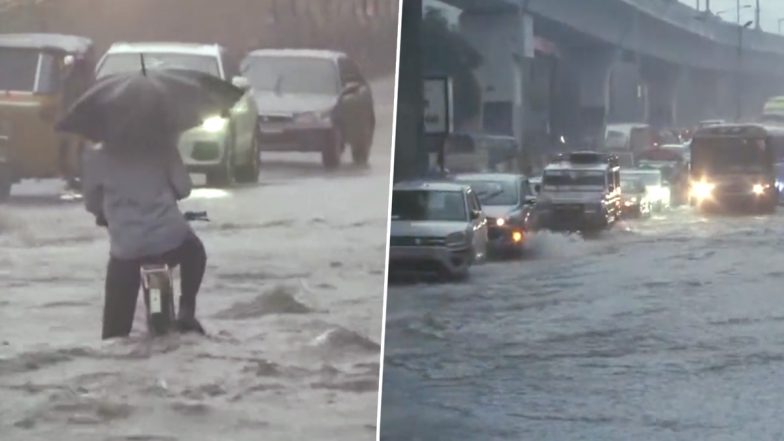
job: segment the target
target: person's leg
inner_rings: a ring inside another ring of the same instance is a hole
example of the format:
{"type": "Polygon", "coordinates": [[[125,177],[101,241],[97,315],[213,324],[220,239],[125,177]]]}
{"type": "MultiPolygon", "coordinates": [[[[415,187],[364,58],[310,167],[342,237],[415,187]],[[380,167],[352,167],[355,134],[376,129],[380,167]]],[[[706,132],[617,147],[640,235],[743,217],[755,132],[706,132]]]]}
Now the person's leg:
{"type": "Polygon", "coordinates": [[[206,253],[202,241],[192,232],[185,241],[177,248],[165,256],[170,265],[180,265],[181,293],[178,317],[181,327],[185,330],[195,330],[203,333],[201,326],[195,319],[196,298],[201,285],[206,266],[206,253]]]}
{"type": "Polygon", "coordinates": [[[139,262],[121,260],[110,258],[108,265],[106,279],[102,339],[128,336],[132,329],[133,321],[140,284],[139,262]]]}

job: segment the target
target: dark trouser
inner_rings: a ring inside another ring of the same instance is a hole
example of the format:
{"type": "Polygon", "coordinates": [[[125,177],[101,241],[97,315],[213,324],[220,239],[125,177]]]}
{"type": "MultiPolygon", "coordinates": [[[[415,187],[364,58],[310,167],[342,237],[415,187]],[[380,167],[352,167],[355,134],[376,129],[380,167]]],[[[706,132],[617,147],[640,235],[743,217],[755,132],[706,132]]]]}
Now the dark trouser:
{"type": "Polygon", "coordinates": [[[128,336],[131,332],[138,294],[140,289],[141,279],[140,273],[142,264],[148,262],[165,262],[171,267],[180,266],[181,291],[180,304],[180,310],[195,313],[196,297],[200,287],[206,266],[206,253],[202,242],[194,233],[190,234],[180,246],[160,256],[152,256],[148,258],[133,260],[123,260],[110,257],[107,270],[102,339],[128,336]]]}

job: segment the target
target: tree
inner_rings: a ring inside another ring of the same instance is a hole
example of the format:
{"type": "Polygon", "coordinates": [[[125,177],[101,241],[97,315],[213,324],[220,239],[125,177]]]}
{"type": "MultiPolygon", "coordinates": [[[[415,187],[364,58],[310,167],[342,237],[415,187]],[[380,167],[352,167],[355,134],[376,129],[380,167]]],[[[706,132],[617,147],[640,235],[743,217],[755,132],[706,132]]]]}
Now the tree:
{"type": "Polygon", "coordinates": [[[462,35],[450,28],[449,24],[440,11],[431,8],[426,11],[422,25],[422,43],[423,67],[425,72],[448,75],[453,78],[454,98],[454,112],[455,126],[459,127],[464,123],[478,115],[481,107],[481,87],[473,72],[477,68],[483,63],[481,56],[462,35]]]}

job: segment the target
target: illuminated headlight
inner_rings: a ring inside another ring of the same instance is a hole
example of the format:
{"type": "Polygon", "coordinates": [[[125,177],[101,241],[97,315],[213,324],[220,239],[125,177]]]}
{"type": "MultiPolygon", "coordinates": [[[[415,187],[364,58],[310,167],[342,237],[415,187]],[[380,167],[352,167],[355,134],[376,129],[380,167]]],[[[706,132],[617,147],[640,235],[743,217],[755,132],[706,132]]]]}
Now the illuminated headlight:
{"type": "Polygon", "coordinates": [[[228,119],[218,116],[208,117],[202,124],[202,129],[208,132],[213,133],[221,132],[227,127],[228,123],[228,119]]]}
{"type": "Polygon", "coordinates": [[[496,225],[500,227],[504,226],[506,223],[507,222],[505,218],[498,218],[496,221],[496,225]]]}
{"type": "Polygon", "coordinates": [[[445,242],[448,247],[461,247],[467,245],[467,235],[463,232],[456,232],[458,233],[453,233],[447,236],[445,242]]]}
{"type": "Polygon", "coordinates": [[[294,118],[295,122],[305,124],[326,124],[331,122],[331,116],[330,112],[305,112],[297,114],[294,118]]]}
{"type": "Polygon", "coordinates": [[[759,196],[764,194],[765,192],[766,186],[765,186],[761,184],[756,184],[752,186],[752,191],[754,194],[759,196]]]}
{"type": "Polygon", "coordinates": [[[711,198],[713,192],[715,188],[715,184],[708,182],[702,181],[692,183],[691,190],[691,195],[699,201],[711,198]]]}

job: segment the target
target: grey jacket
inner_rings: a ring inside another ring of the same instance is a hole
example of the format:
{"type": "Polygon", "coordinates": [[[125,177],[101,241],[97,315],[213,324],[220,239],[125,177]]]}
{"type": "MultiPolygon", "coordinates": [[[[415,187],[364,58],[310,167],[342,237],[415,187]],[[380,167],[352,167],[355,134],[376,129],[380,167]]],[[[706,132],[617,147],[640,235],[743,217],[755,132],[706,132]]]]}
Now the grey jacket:
{"type": "Polygon", "coordinates": [[[176,148],[149,149],[145,152],[129,150],[107,152],[100,144],[86,151],[84,160],[83,183],[83,193],[87,210],[98,217],[103,217],[107,221],[111,244],[111,254],[113,258],[129,260],[159,255],[176,248],[185,240],[191,230],[176,202],[190,195],[192,184],[188,173],[176,148]]]}

